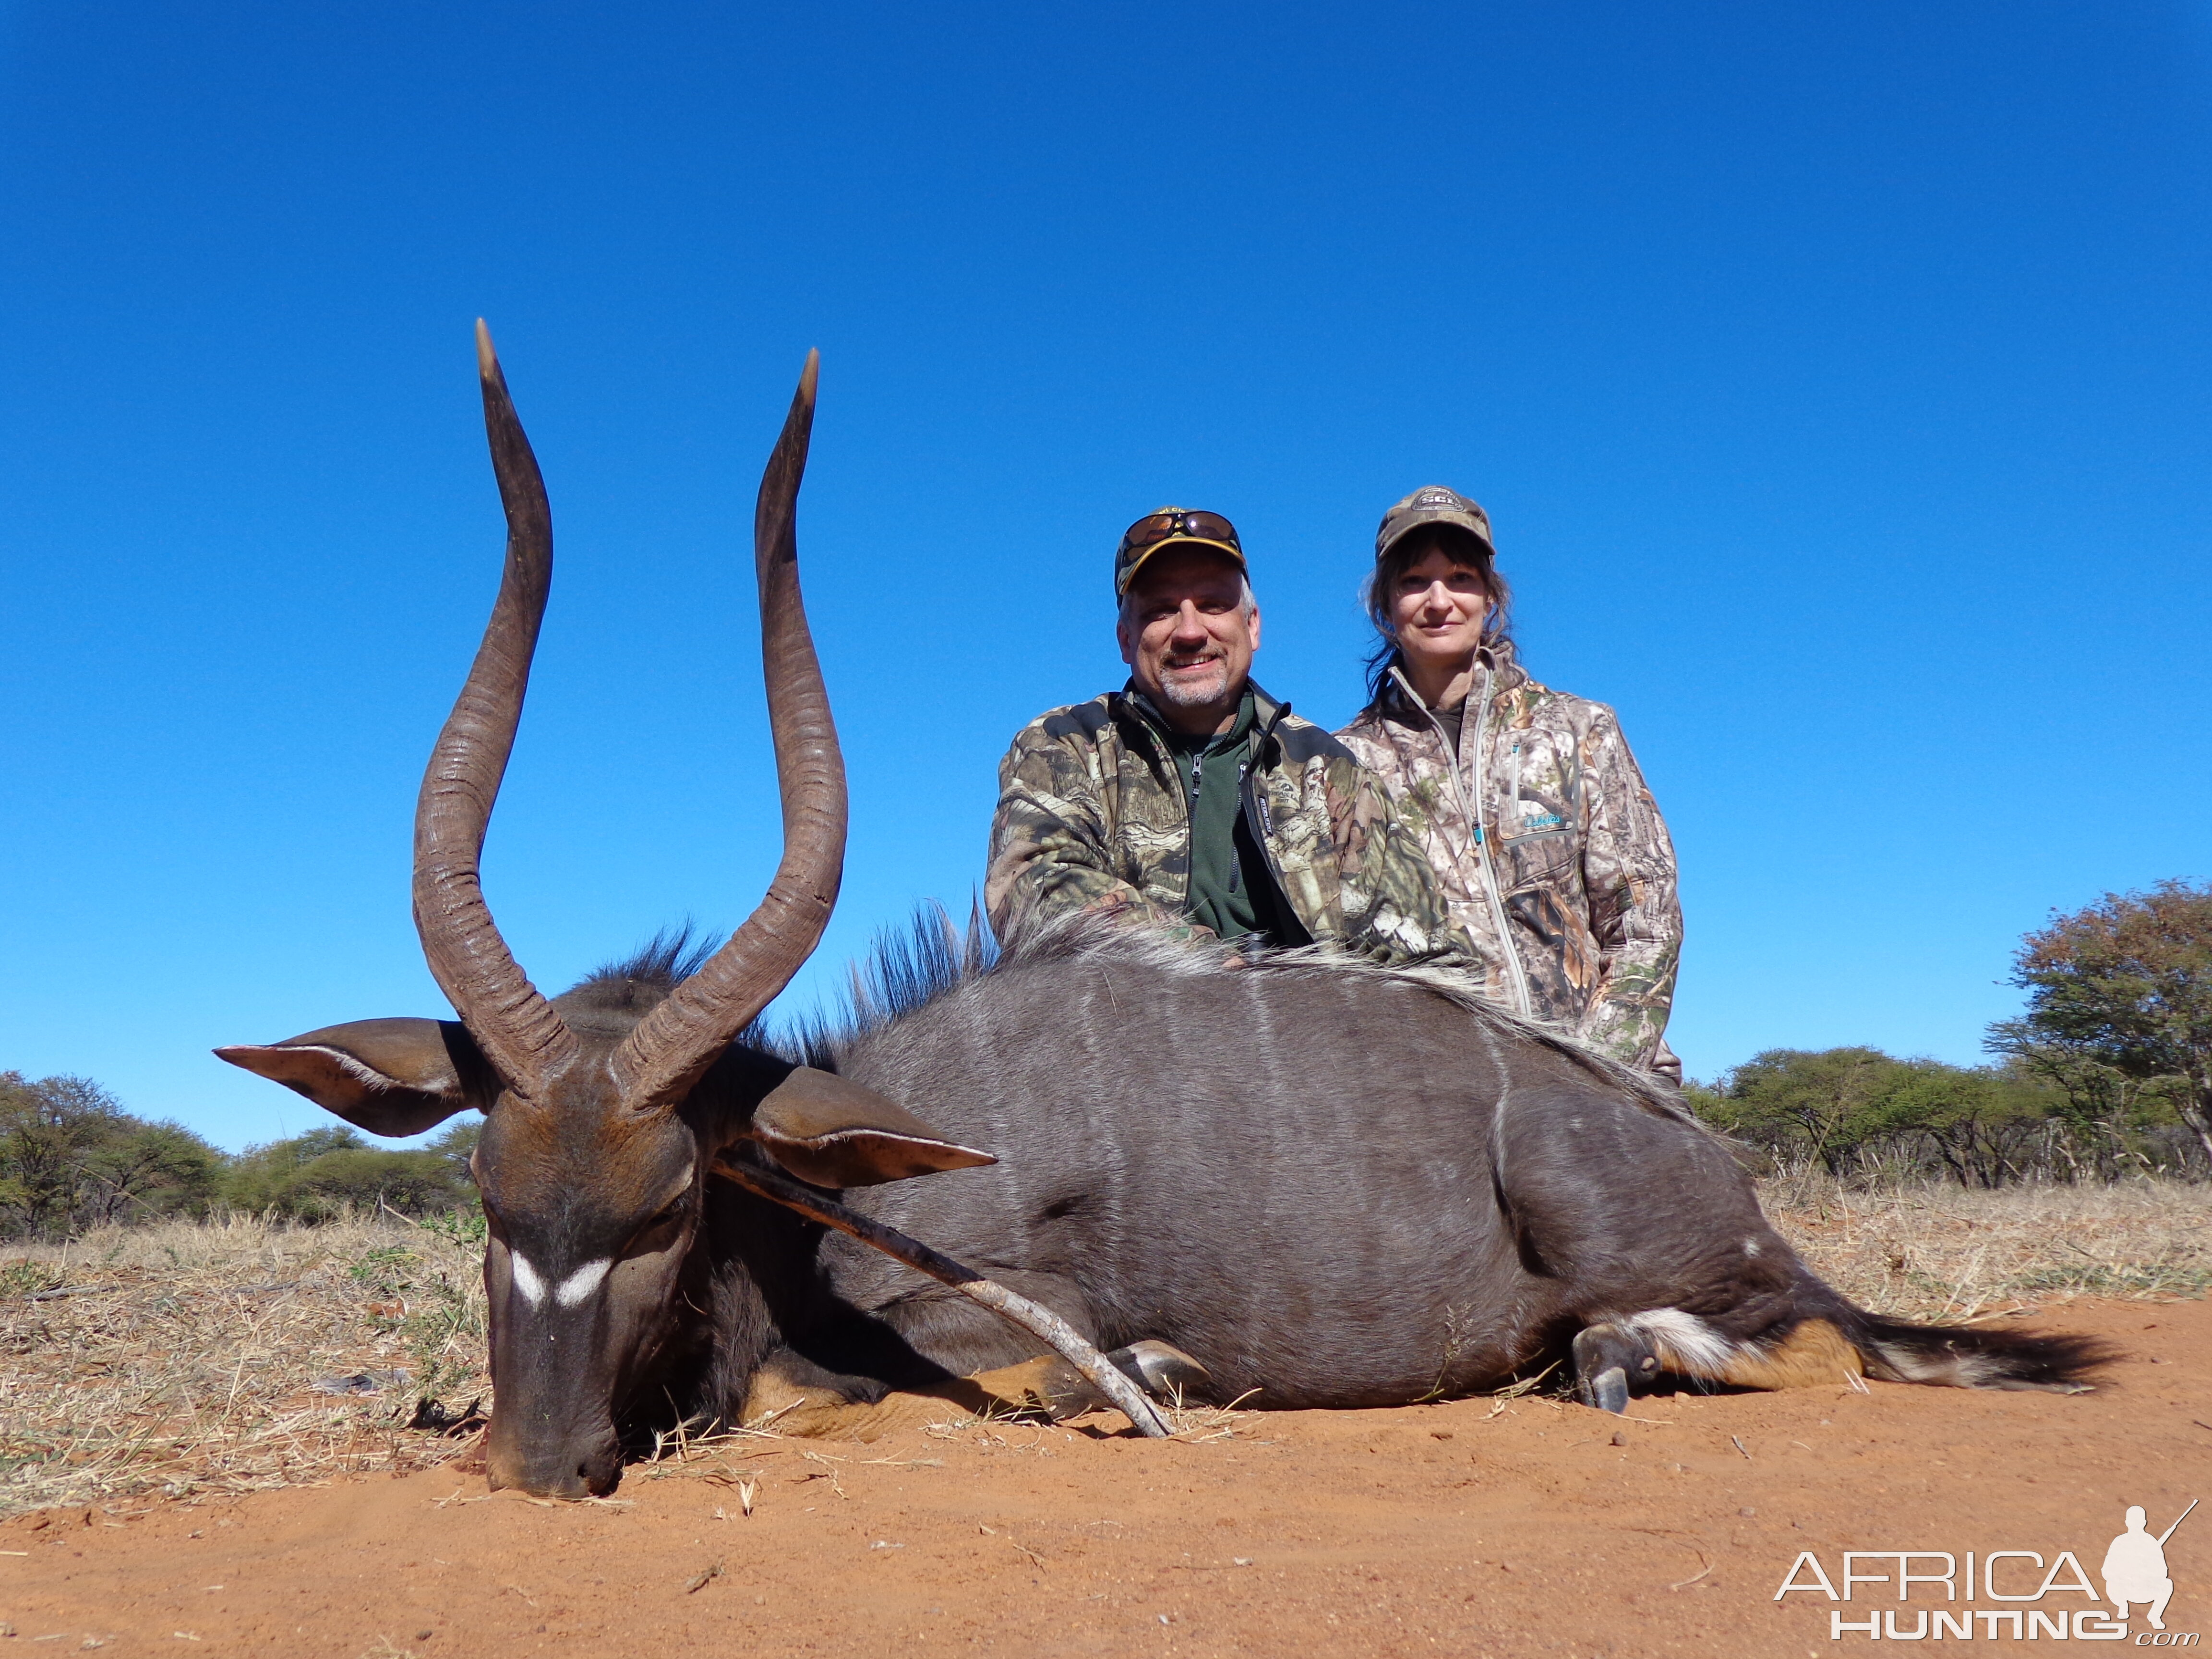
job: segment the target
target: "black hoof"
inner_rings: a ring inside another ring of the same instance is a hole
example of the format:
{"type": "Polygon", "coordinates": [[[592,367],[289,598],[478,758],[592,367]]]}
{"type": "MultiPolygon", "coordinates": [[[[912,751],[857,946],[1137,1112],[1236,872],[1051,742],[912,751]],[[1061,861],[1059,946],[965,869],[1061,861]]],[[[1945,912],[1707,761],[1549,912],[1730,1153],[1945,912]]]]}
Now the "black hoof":
{"type": "Polygon", "coordinates": [[[1577,1399],[1583,1404],[1617,1414],[1624,1413],[1636,1389],[1648,1385],[1658,1374],[1658,1358],[1649,1342],[1619,1326],[1601,1323],[1586,1327],[1572,1341],[1572,1356],[1577,1399]]]}
{"type": "Polygon", "coordinates": [[[1193,1358],[1169,1343],[1146,1339],[1116,1350],[1107,1356],[1109,1360],[1155,1397],[1166,1398],[1195,1395],[1211,1382],[1210,1373],[1193,1358]]]}
{"type": "Polygon", "coordinates": [[[1583,1403],[1614,1414],[1625,1414],[1630,1398],[1627,1377],[1623,1368],[1615,1366],[1578,1383],[1577,1393],[1583,1396],[1583,1403]]]}

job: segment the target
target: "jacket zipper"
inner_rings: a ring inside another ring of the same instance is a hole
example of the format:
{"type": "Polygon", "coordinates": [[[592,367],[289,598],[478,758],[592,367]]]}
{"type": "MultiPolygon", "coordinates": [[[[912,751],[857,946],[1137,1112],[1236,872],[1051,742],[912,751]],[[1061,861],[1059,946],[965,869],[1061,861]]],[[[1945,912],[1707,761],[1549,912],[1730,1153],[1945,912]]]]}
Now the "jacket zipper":
{"type": "MultiPolygon", "coordinates": [[[[1194,750],[1191,757],[1191,786],[1187,808],[1187,815],[1193,849],[1193,866],[1194,871],[1196,815],[1201,796],[1204,750],[1194,750]]],[[[1232,860],[1229,890],[1232,894],[1238,890],[1241,880],[1241,861],[1232,860]]],[[[1249,765],[1240,764],[1238,776],[1239,795],[1249,765]]]]}
{"type": "Polygon", "coordinates": [[[1279,922],[1287,929],[1295,930],[1297,936],[1280,939],[1279,944],[1291,947],[1315,944],[1315,936],[1295,908],[1272,842],[1273,827],[1264,790],[1253,775],[1257,758],[1266,745],[1273,741],[1273,731],[1291,711],[1289,702],[1280,702],[1264,723],[1256,725],[1239,767],[1238,787],[1242,812],[1246,815],[1272,890],[1271,900],[1279,922]]]}
{"type": "MultiPolygon", "coordinates": [[[[1276,704],[1274,714],[1263,726],[1256,725],[1238,770],[1238,785],[1242,811],[1256,812],[1258,833],[1255,837],[1273,887],[1274,900],[1282,921],[1297,929],[1303,938],[1280,941],[1290,945],[1312,944],[1315,939],[1294,908],[1270,842],[1273,825],[1262,793],[1250,780],[1254,756],[1268,739],[1276,724],[1291,711],[1288,702],[1276,704]]],[[[1184,800],[1186,837],[1194,837],[1196,808],[1203,754],[1194,752],[1192,790],[1184,800]]],[[[1155,761],[1173,770],[1172,760],[1161,757],[1147,720],[1136,721],[1148,745],[1153,746],[1155,761]]],[[[1187,912],[1190,901],[1190,878],[1187,867],[1182,903],[1187,912]]]]}
{"type": "MultiPolygon", "coordinates": [[[[1471,826],[1479,866],[1493,923],[1497,930],[1519,1013],[1534,1019],[1533,1004],[1525,973],[1503,902],[1492,859],[1480,814],[1468,802],[1468,787],[1461,775],[1459,760],[1441,724],[1397,667],[1390,674],[1413,707],[1419,708],[1437,736],[1445,755],[1455,792],[1471,826]]],[[[1484,757],[1490,708],[1491,671],[1485,666],[1474,750],[1472,789],[1476,801],[1481,799],[1484,757]]]]}
{"type": "Polygon", "coordinates": [[[1284,937],[1277,942],[1288,947],[1314,944],[1314,936],[1293,906],[1271,842],[1273,826],[1264,793],[1247,765],[1239,771],[1239,789],[1242,808],[1255,831],[1255,838],[1273,891],[1273,899],[1278,919],[1285,929],[1296,929],[1297,937],[1284,937]]]}
{"type": "MultiPolygon", "coordinates": [[[[1163,766],[1170,776],[1176,775],[1172,758],[1161,753],[1146,719],[1140,717],[1133,722],[1143,735],[1156,769],[1163,766]]],[[[1187,842],[1194,837],[1195,822],[1195,788],[1188,799],[1182,799],[1178,792],[1175,792],[1185,809],[1185,831],[1187,842]]],[[[1188,859],[1184,876],[1184,890],[1180,902],[1186,914],[1191,900],[1190,873],[1188,859]]],[[[1141,700],[1132,698],[1131,702],[1141,706],[1141,700]]],[[[1194,771],[1198,757],[1194,756],[1194,771]]]]}

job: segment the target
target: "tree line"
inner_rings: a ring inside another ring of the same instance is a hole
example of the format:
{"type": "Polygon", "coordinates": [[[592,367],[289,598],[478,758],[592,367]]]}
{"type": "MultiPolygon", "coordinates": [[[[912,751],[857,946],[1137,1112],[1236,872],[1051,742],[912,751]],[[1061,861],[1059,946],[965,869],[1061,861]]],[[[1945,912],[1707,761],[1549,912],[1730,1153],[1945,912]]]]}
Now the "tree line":
{"type": "Polygon", "coordinates": [[[110,1092],[84,1077],[52,1077],[35,1080],[0,1072],[0,1238],[53,1240],[76,1236],[94,1226],[234,1211],[313,1224],[348,1210],[386,1206],[414,1217],[472,1205],[476,1193],[466,1167],[479,1126],[474,1121],[457,1126],[422,1149],[401,1151],[374,1148],[349,1127],[332,1125],[229,1155],[175,1122],[150,1121],[126,1111],[110,1092]]]}
{"type": "MultiPolygon", "coordinates": [[[[1693,1111],[1778,1171],[1818,1170],[1844,1181],[1889,1176],[1935,1176],[1984,1188],[2028,1180],[2109,1180],[2134,1171],[2201,1176],[2212,1171],[2212,885],[2167,881],[2145,892],[2112,896],[2026,936],[2014,959],[2012,981],[2027,994],[2024,1014],[1990,1027],[1981,1067],[1892,1056],[1873,1048],[1767,1051],[1686,1094],[1693,1111]]],[[[467,1161],[480,1126],[471,1118],[418,1151],[376,1149],[349,1128],[334,1125],[228,1155],[178,1124],[136,1117],[95,1083],[75,1076],[33,1079],[0,1072],[0,1237],[58,1239],[100,1224],[232,1211],[313,1223],[348,1209],[383,1206],[416,1216],[473,1206],[467,1161]]]]}
{"type": "Polygon", "coordinates": [[[1961,1066],[1924,1059],[1900,1059],[1867,1047],[1818,1051],[1772,1050],[1760,1054],[1710,1085],[1689,1085],[1689,1103],[1700,1118],[1754,1151],[1765,1173],[1823,1172],[1842,1182],[1938,1178],[1975,1188],[1995,1188],[2025,1181],[2108,1181],[2130,1172],[2203,1177],[2209,1164],[2203,1146],[2180,1114],[2180,1090],[2172,1079],[2140,1081],[2072,1066],[2057,1079],[2016,1058],[1983,1066],[1961,1066]]]}
{"type": "Polygon", "coordinates": [[[2147,891],[2106,897],[2026,936],[2014,958],[2011,981],[2028,994],[2023,1015],[1990,1025],[1984,1042],[1992,1063],[1975,1068],[1893,1057],[1870,1048],[1765,1051],[1711,1084],[1688,1086],[1692,1107],[1707,1121],[1753,1147],[1777,1170],[1818,1169],[1843,1180],[1879,1175],[1940,1175],[1969,1186],[1994,1187],[2024,1180],[2110,1179],[2130,1170],[2202,1176],[2212,1168],[2212,885],[2168,880],[2147,891]]]}

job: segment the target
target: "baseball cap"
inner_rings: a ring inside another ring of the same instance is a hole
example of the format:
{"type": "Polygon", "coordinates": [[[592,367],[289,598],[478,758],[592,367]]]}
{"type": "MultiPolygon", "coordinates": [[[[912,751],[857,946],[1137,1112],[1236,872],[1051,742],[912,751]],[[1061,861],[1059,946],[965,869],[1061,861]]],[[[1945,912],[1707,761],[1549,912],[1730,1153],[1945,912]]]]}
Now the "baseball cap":
{"type": "Polygon", "coordinates": [[[1168,506],[1154,511],[1130,525],[1121,540],[1115,562],[1115,590],[1117,599],[1125,596],[1140,566],[1154,554],[1175,544],[1206,546],[1227,555],[1242,572],[1249,568],[1233,524],[1220,514],[1168,506]]]}
{"type": "Polygon", "coordinates": [[[1474,534],[1493,560],[1496,556],[1488,515],[1479,504],[1443,486],[1425,486],[1398,501],[1384,514],[1376,534],[1376,556],[1379,563],[1395,543],[1413,530],[1431,525],[1453,526],[1474,534]]]}

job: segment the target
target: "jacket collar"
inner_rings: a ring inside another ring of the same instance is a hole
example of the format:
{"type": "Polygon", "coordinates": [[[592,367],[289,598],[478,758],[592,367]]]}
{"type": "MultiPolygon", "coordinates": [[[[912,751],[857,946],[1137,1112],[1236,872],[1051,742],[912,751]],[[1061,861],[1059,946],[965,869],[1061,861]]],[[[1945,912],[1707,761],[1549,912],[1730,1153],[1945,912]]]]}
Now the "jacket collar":
{"type": "MultiPolygon", "coordinates": [[[[1514,644],[1508,639],[1478,649],[1476,660],[1482,675],[1470,690],[1470,698],[1486,689],[1494,713],[1503,714],[1505,700],[1529,682],[1529,677],[1518,663],[1514,644]]],[[[1431,730],[1430,718],[1399,667],[1392,666],[1372,707],[1383,718],[1423,731],[1431,730]]]]}
{"type": "MultiPolygon", "coordinates": [[[[1164,757],[1170,749],[1168,735],[1173,729],[1154,704],[1131,679],[1120,692],[1108,696],[1110,708],[1143,732],[1157,759],[1164,757]]],[[[1255,718],[1252,732],[1253,755],[1259,757],[1273,740],[1278,726],[1291,714],[1291,704],[1273,699],[1255,681],[1248,679],[1246,688],[1254,699],[1255,718]]]]}

